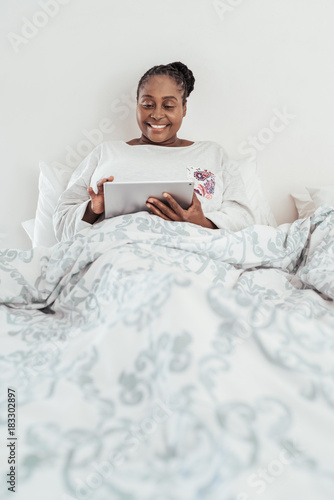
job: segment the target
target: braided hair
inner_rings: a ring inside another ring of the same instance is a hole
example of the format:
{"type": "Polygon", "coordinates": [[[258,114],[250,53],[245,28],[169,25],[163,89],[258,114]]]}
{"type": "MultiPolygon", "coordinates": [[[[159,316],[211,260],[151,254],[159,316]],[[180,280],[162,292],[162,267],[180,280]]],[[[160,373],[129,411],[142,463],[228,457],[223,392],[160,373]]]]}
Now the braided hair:
{"type": "Polygon", "coordinates": [[[187,66],[180,62],[174,62],[166,65],[160,65],[154,66],[147,71],[141,78],[138,84],[137,91],[137,100],[138,102],[140,88],[144,85],[151,76],[160,75],[166,75],[174,79],[176,83],[183,91],[182,103],[184,106],[187,98],[194,88],[195,79],[191,70],[187,66]]]}

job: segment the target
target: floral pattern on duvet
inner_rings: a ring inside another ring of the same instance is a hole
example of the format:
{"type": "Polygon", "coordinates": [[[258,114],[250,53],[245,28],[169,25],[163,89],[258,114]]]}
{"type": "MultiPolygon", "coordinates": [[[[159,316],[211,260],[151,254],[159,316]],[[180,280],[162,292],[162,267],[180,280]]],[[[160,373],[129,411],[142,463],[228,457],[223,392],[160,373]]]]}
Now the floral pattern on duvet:
{"type": "MultiPolygon", "coordinates": [[[[168,221],[143,212],[103,220],[77,233],[74,239],[46,248],[0,250],[0,387],[0,427],[3,437],[8,431],[6,387],[16,387],[18,395],[19,442],[17,469],[20,475],[14,500],[316,500],[334,500],[334,448],[328,444],[334,432],[334,342],[334,207],[322,206],[312,216],[275,228],[263,225],[250,226],[238,232],[206,228],[190,223],[168,221]]],[[[13,500],[7,484],[3,482],[0,500],[13,500]]],[[[0,460],[0,471],[5,478],[9,467],[6,460],[0,460]]]]}

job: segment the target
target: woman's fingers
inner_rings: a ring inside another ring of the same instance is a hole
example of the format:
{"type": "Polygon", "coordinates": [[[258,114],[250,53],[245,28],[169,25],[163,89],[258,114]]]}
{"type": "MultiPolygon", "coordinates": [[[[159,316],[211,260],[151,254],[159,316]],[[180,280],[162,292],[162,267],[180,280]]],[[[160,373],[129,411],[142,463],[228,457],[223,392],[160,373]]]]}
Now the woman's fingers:
{"type": "Polygon", "coordinates": [[[184,215],[183,213],[184,211],[182,208],[176,201],[169,193],[163,193],[163,196],[176,215],[178,215],[182,220],[184,215]]]}
{"type": "Polygon", "coordinates": [[[103,183],[104,184],[106,182],[111,182],[115,179],[114,178],[113,176],[109,176],[111,177],[101,179],[97,184],[97,188],[99,196],[100,195],[104,193],[103,183]]]}
{"type": "Polygon", "coordinates": [[[176,201],[169,193],[163,193],[163,197],[167,204],[163,202],[156,198],[150,197],[148,200],[148,202],[156,206],[163,213],[173,220],[181,219],[182,221],[184,215],[184,211],[180,205],[176,201]]]}
{"type": "Polygon", "coordinates": [[[154,213],[157,215],[164,214],[170,220],[177,220],[177,214],[170,208],[165,204],[156,198],[149,197],[147,205],[150,209],[154,210],[154,213]]]}
{"type": "Polygon", "coordinates": [[[149,209],[151,214],[157,215],[167,220],[171,220],[171,219],[165,211],[163,211],[163,206],[162,209],[161,209],[154,204],[153,203],[149,203],[147,202],[146,204],[149,209]]]}
{"type": "Polygon", "coordinates": [[[150,211],[150,214],[159,216],[165,220],[167,220],[171,221],[172,219],[170,218],[165,214],[160,211],[157,207],[150,203],[147,203],[147,205],[150,211]]]}
{"type": "Polygon", "coordinates": [[[216,228],[216,226],[208,219],[206,219],[203,212],[201,203],[195,192],[193,194],[192,203],[187,210],[182,209],[182,208],[171,195],[164,196],[164,199],[168,202],[169,206],[168,206],[156,198],[150,197],[148,198],[147,203],[151,214],[157,215],[162,218],[169,221],[182,221],[200,225],[204,227],[216,228]]]}
{"type": "Polygon", "coordinates": [[[106,182],[106,179],[101,179],[97,184],[97,193],[95,193],[99,195],[103,194],[103,183],[106,182]]]}
{"type": "Polygon", "coordinates": [[[100,193],[95,193],[94,189],[91,187],[88,188],[88,193],[91,198],[91,199],[95,199],[99,194],[100,193]]]}
{"type": "Polygon", "coordinates": [[[164,214],[162,213],[157,209],[155,207],[153,210],[151,206],[150,210],[150,214],[153,215],[159,216],[161,218],[168,221],[169,221],[173,220],[171,219],[164,214]]]}
{"type": "Polygon", "coordinates": [[[190,205],[196,207],[201,206],[200,200],[198,198],[195,192],[193,192],[192,205],[190,205]]]}

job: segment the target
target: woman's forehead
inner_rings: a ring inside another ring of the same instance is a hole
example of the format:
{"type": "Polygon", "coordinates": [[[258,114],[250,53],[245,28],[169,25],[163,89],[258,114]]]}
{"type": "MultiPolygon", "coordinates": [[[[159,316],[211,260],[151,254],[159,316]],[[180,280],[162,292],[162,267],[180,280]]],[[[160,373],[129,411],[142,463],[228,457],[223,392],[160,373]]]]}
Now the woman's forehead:
{"type": "Polygon", "coordinates": [[[180,96],[181,92],[175,80],[170,77],[166,75],[153,75],[141,86],[140,90],[140,94],[148,94],[153,96],[155,95],[157,96],[168,95],[177,97],[180,96]],[[167,95],[166,92],[170,92],[167,95]]]}

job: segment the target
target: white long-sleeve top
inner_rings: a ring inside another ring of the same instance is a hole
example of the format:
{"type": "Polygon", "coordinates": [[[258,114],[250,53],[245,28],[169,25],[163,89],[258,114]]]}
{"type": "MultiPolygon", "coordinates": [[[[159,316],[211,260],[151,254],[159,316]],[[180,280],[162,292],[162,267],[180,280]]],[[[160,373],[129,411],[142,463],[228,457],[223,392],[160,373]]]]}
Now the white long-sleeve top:
{"type": "MultiPolygon", "coordinates": [[[[135,181],[145,181],[194,180],[194,189],[201,203],[204,215],[218,227],[236,231],[255,223],[255,215],[250,206],[244,183],[241,176],[229,170],[228,157],[223,147],[214,141],[196,141],[192,145],[184,147],[171,147],[152,145],[130,145],[123,141],[109,141],[100,144],[84,159],[74,172],[65,191],[60,198],[56,207],[53,218],[55,233],[58,241],[64,241],[72,238],[75,233],[90,226],[90,224],[82,220],[90,199],[88,192],[89,185],[96,191],[96,185],[99,180],[105,177],[114,176],[114,182],[135,181]]],[[[95,223],[100,222],[104,217],[103,213],[95,223]]]]}

